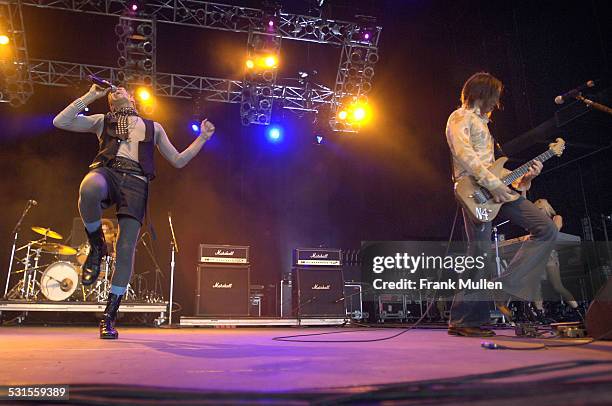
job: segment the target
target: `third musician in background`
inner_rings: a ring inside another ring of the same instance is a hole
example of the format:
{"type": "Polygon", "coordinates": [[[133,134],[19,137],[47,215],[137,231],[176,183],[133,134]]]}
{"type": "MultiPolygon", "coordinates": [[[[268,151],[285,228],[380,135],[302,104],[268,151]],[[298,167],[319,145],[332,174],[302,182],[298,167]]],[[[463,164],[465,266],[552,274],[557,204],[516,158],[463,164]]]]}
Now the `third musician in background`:
{"type": "MultiPolygon", "coordinates": [[[[488,127],[492,112],[499,106],[503,88],[502,82],[487,72],[473,74],[464,84],[461,94],[461,106],[450,115],[446,129],[446,136],[452,157],[454,181],[466,176],[472,176],[477,183],[488,190],[496,202],[503,203],[499,213],[499,221],[507,220],[527,230],[531,236],[521,247],[499,279],[503,285],[503,291],[495,292],[496,305],[506,317],[512,317],[511,312],[505,305],[509,299],[532,301],[538,290],[541,276],[554,244],[558,231],[552,220],[532,203],[512,190],[488,169],[494,161],[494,140],[488,127]]],[[[453,335],[468,336],[491,336],[495,333],[483,325],[490,323],[490,301],[494,292],[461,292],[456,296],[452,306],[448,332],[453,335]]],[[[463,209],[463,216],[468,242],[468,254],[475,256],[491,251],[492,221],[478,223],[463,209]]],[[[531,181],[542,171],[542,162],[533,161],[528,172],[514,185],[518,191],[530,189],[531,181]]],[[[471,279],[490,278],[494,275],[494,266],[490,260],[480,276],[473,275],[471,279]]]]}
{"type": "MultiPolygon", "coordinates": [[[[546,271],[546,277],[553,288],[562,298],[569,307],[574,311],[575,315],[578,319],[582,319],[583,317],[579,310],[577,302],[572,294],[563,284],[561,278],[559,255],[557,251],[553,249],[547,262],[545,267],[546,271]]],[[[561,215],[557,214],[553,207],[550,204],[547,199],[542,198],[535,201],[534,205],[543,212],[551,219],[559,231],[563,225],[563,219],[561,215]]],[[[542,300],[536,300],[534,302],[538,316],[543,315],[544,309],[542,300]]]]}

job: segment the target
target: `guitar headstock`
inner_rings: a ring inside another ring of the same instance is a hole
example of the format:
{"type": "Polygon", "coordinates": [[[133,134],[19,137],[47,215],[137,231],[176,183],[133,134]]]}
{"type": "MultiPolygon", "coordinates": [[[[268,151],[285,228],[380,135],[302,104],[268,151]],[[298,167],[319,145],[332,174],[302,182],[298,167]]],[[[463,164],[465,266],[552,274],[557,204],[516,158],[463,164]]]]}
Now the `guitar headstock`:
{"type": "Polygon", "coordinates": [[[565,148],[565,141],[561,138],[557,138],[554,143],[549,144],[549,149],[553,151],[557,156],[561,156],[565,148]]]}

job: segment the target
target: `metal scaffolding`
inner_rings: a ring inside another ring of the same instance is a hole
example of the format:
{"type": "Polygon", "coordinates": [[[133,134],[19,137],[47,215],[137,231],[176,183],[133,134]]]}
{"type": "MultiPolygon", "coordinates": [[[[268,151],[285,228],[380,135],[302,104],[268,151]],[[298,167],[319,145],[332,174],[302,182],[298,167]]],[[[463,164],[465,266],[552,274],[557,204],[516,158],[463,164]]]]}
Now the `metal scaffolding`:
{"type": "MultiPolygon", "coordinates": [[[[142,6],[138,13],[142,16],[148,18],[154,18],[160,23],[167,23],[195,27],[247,33],[258,26],[267,13],[263,10],[245,7],[193,0],[147,0],[142,6]]],[[[353,37],[360,24],[338,20],[324,19],[318,17],[292,14],[277,12],[279,35],[284,39],[288,39],[328,44],[342,45],[346,42],[362,42],[361,38],[353,37]]],[[[112,16],[120,16],[124,14],[128,3],[123,0],[21,0],[24,5],[42,8],[49,8],[112,16]]],[[[368,42],[377,46],[382,27],[372,27],[372,36],[368,42]]]]}
{"type": "MultiPolygon", "coordinates": [[[[228,103],[240,103],[244,81],[238,80],[167,73],[157,72],[154,92],[159,96],[187,99],[199,97],[205,100],[228,103]]],[[[88,75],[94,75],[110,81],[116,81],[121,72],[121,68],[59,61],[36,59],[30,59],[30,70],[33,83],[50,86],[72,86],[77,85],[86,80],[88,75]]],[[[292,110],[305,111],[313,111],[322,105],[331,104],[334,95],[333,90],[321,85],[303,86],[305,87],[285,85],[277,83],[274,87],[274,99],[282,100],[283,108],[292,110]]]]}
{"type": "Polygon", "coordinates": [[[28,66],[29,59],[20,0],[0,0],[0,16],[4,21],[9,39],[11,52],[9,54],[0,56],[0,102],[8,102],[14,107],[20,106],[26,102],[33,93],[32,83],[28,66]]]}
{"type": "MultiPolygon", "coordinates": [[[[21,22],[21,5],[47,9],[55,9],[118,17],[119,22],[126,20],[148,20],[154,26],[161,23],[245,33],[265,32],[268,23],[273,24],[277,38],[335,45],[341,48],[337,77],[333,89],[307,80],[300,81],[298,86],[272,82],[271,93],[268,98],[271,103],[288,110],[318,112],[322,106],[328,106],[332,119],[330,123],[333,130],[341,130],[333,120],[334,114],[347,97],[363,97],[368,91],[364,85],[370,86],[375,62],[364,65],[350,59],[357,50],[362,57],[377,55],[380,35],[382,27],[376,26],[372,20],[361,16],[358,23],[285,13],[279,8],[259,9],[194,0],[157,0],[137,1],[136,11],[130,7],[131,3],[124,0],[0,0],[0,4],[15,4],[19,9],[19,17],[21,22]]],[[[230,103],[241,103],[248,81],[157,72],[154,65],[139,76],[141,80],[134,80],[131,66],[111,67],[41,59],[28,60],[24,34],[22,35],[25,58],[22,62],[30,85],[28,97],[31,93],[31,83],[55,86],[69,86],[86,79],[91,74],[116,83],[133,84],[140,81],[150,86],[157,96],[180,98],[199,98],[203,100],[230,103]]],[[[127,48],[118,48],[129,66],[128,50],[134,49],[138,52],[146,49],[144,44],[126,44],[127,48]]],[[[144,52],[151,61],[156,61],[156,46],[153,38],[151,51],[144,52]]]]}

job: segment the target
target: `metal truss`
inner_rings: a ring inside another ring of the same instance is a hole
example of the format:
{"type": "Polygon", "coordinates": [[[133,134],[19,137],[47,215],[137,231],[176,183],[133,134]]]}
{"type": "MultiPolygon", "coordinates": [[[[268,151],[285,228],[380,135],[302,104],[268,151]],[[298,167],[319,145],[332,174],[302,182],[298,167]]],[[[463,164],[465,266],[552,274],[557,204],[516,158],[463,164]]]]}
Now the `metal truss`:
{"type": "Polygon", "coordinates": [[[0,102],[8,102],[15,107],[23,104],[29,99],[33,92],[31,77],[28,67],[28,63],[29,59],[28,55],[26,38],[22,15],[21,4],[19,0],[0,0],[0,14],[7,25],[8,36],[11,41],[9,45],[12,55],[5,58],[0,58],[0,74],[3,83],[0,83],[0,102]]]}
{"type": "MultiPolygon", "coordinates": [[[[228,103],[240,103],[244,81],[238,80],[157,72],[155,79],[155,87],[154,92],[157,96],[188,99],[200,97],[204,100],[228,103]]],[[[78,85],[87,80],[87,75],[94,75],[112,82],[119,79],[121,68],[49,60],[33,59],[29,61],[32,81],[37,84],[62,87],[78,85]]],[[[284,109],[299,111],[316,111],[323,106],[331,104],[334,96],[333,90],[322,85],[314,84],[307,84],[303,86],[290,86],[276,83],[273,90],[274,98],[280,101],[284,109]]]]}
{"type": "MultiPolygon", "coordinates": [[[[277,105],[289,110],[318,112],[322,106],[328,106],[331,116],[330,125],[334,131],[356,131],[351,128],[341,128],[335,121],[335,112],[347,97],[357,97],[366,93],[362,83],[370,84],[373,74],[373,66],[369,76],[363,67],[358,71],[359,83],[355,88],[354,66],[350,59],[354,50],[362,50],[364,55],[377,54],[382,27],[376,26],[372,20],[361,15],[359,23],[284,13],[281,9],[267,10],[195,0],[150,0],[138,2],[139,10],[135,13],[127,10],[129,3],[125,0],[0,0],[39,8],[56,9],[124,18],[147,19],[160,23],[244,33],[265,33],[269,21],[273,21],[276,36],[283,39],[329,44],[341,47],[340,60],[334,89],[307,81],[300,82],[300,87],[273,83],[271,100],[277,105]]],[[[149,76],[151,86],[157,96],[181,98],[190,98],[229,103],[240,103],[246,86],[245,81],[157,72],[153,69],[149,76]]],[[[116,83],[125,82],[126,72],[117,68],[47,60],[33,60],[28,71],[35,83],[56,86],[68,86],[85,79],[87,75],[93,74],[116,83]]]]}
{"type": "MultiPolygon", "coordinates": [[[[188,26],[247,33],[251,30],[262,29],[262,21],[267,15],[264,10],[195,0],[147,0],[142,9],[138,12],[140,17],[155,18],[158,22],[188,26]]],[[[284,39],[288,39],[320,43],[341,45],[347,42],[360,44],[370,47],[377,47],[382,28],[377,26],[371,26],[371,38],[365,42],[356,34],[363,25],[356,23],[337,20],[322,19],[318,17],[290,14],[277,11],[276,16],[279,35],[284,39]]],[[[67,10],[77,12],[115,16],[122,16],[126,11],[127,2],[123,0],[22,0],[22,4],[29,6],[67,10]]]]}

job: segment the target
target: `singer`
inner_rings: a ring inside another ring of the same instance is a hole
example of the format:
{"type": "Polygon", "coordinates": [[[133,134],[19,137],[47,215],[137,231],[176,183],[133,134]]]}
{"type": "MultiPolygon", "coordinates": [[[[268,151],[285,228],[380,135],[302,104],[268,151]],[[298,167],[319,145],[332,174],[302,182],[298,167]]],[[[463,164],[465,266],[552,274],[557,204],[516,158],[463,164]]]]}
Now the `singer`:
{"type": "Polygon", "coordinates": [[[99,140],[99,150],[80,186],[78,206],[91,248],[83,268],[82,284],[87,286],[95,283],[100,273],[102,258],[108,254],[101,222],[102,210],[114,205],[120,229],[116,245],[116,261],[109,298],[100,327],[100,339],[115,339],[119,336],[114,325],[121,300],[126,291],[133,270],[135,245],[144,219],[147,206],[149,182],[155,178],[154,161],[154,145],[158,148],[163,157],[177,168],[182,168],[197,154],[214,133],[215,126],[205,119],[201,124],[201,134],[190,146],[180,153],[174,148],[161,124],[139,117],[134,98],[125,88],[119,87],[112,91],[110,87],[106,89],[94,84],[87,93],[70,104],[54,118],[53,123],[57,128],[69,131],[96,134],[99,140]],[[110,113],[84,116],[78,114],[90,103],[106,96],[108,100],[110,113]]]}

